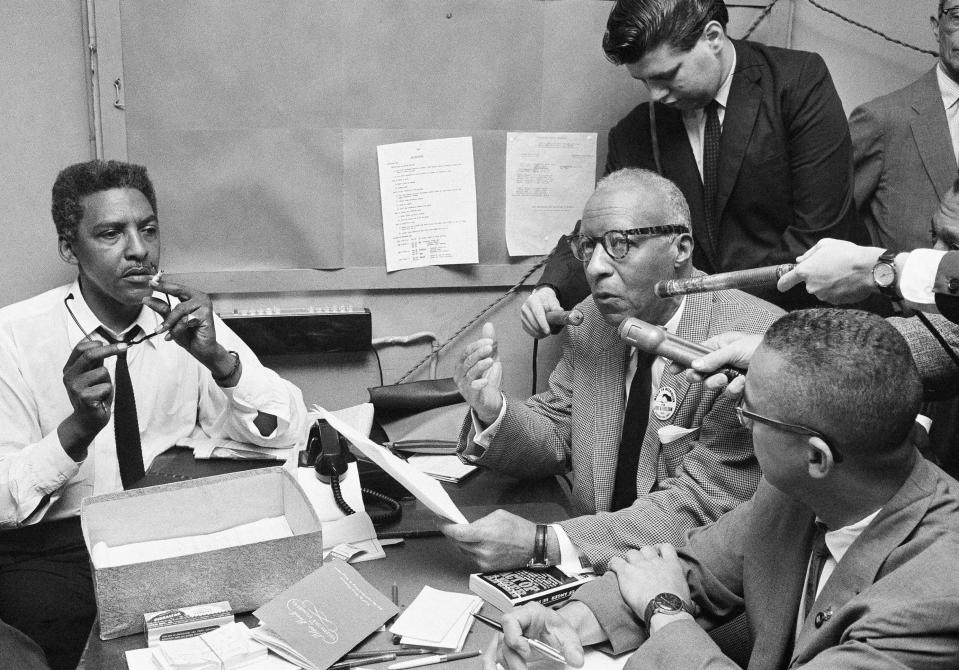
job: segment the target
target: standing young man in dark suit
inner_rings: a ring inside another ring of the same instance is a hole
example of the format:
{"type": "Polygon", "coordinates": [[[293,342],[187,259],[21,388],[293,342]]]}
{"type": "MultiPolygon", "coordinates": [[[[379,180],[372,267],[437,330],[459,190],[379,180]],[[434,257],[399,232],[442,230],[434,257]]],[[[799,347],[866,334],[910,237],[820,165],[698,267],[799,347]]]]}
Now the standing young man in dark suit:
{"type": "MultiPolygon", "coordinates": [[[[823,237],[848,239],[856,220],[852,197],[851,144],[845,114],[825,64],[819,55],[730,39],[725,32],[729,14],[722,0],[618,0],[610,15],[602,45],[610,61],[625,65],[631,76],[648,86],[651,102],[640,104],[610,131],[606,172],[632,166],[655,170],[676,183],[690,204],[696,268],[712,273],[790,262],[823,237]]],[[[561,241],[536,290],[522,310],[525,329],[538,337],[549,333],[544,311],[579,302],[588,293],[582,272],[561,241]]],[[[801,290],[784,295],[771,288],[756,294],[787,309],[811,305],[815,301],[801,290]]]]}

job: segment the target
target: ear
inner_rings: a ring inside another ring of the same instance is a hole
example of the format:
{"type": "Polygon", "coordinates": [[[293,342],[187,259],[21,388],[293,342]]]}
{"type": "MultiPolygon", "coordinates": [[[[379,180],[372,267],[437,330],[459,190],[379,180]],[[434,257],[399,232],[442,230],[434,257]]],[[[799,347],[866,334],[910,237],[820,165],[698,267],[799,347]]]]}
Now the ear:
{"type": "Polygon", "coordinates": [[[723,46],[725,36],[725,32],[721,24],[718,21],[714,20],[707,23],[703,30],[702,38],[707,41],[713,50],[717,50],[723,46]]]}
{"type": "Polygon", "coordinates": [[[678,268],[689,263],[693,253],[694,245],[693,239],[691,233],[680,233],[673,241],[671,246],[675,253],[674,262],[674,267],[678,268]]]}
{"type": "Polygon", "coordinates": [[[830,473],[835,464],[832,451],[828,444],[819,437],[809,437],[806,444],[807,462],[809,475],[814,479],[823,479],[830,473]]]}
{"type": "Polygon", "coordinates": [[[930,26],[932,30],[935,39],[938,44],[939,40],[939,22],[937,18],[930,16],[930,26]]]}
{"type": "Polygon", "coordinates": [[[75,265],[79,265],[79,261],[73,251],[71,242],[62,236],[58,238],[58,252],[61,259],[68,263],[75,265]]]}

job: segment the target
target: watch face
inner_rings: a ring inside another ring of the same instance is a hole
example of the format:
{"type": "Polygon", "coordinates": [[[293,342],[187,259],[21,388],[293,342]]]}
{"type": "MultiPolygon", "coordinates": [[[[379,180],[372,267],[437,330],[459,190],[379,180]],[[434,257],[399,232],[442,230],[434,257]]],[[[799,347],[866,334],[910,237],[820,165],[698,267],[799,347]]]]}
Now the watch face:
{"type": "Polygon", "coordinates": [[[675,594],[671,593],[661,593],[655,599],[658,606],[671,611],[682,611],[684,608],[684,604],[681,598],[675,594]]]}
{"type": "Polygon", "coordinates": [[[875,283],[881,287],[889,287],[895,282],[895,271],[894,267],[886,263],[880,263],[875,265],[872,272],[875,283]]]}

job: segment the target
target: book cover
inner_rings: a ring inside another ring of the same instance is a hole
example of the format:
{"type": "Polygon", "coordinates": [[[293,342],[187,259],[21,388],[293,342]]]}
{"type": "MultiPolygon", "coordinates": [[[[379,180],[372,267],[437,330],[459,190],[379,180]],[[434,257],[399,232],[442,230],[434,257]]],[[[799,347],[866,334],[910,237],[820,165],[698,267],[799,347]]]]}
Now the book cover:
{"type": "Polygon", "coordinates": [[[583,584],[595,578],[593,573],[573,575],[568,574],[558,567],[554,566],[542,571],[524,569],[470,574],[469,589],[502,611],[530,602],[537,602],[546,606],[553,606],[566,600],[583,584]]]}
{"type": "Polygon", "coordinates": [[[331,560],[253,613],[265,627],[318,670],[326,669],[398,612],[397,606],[363,579],[351,566],[340,560],[331,560]]]}

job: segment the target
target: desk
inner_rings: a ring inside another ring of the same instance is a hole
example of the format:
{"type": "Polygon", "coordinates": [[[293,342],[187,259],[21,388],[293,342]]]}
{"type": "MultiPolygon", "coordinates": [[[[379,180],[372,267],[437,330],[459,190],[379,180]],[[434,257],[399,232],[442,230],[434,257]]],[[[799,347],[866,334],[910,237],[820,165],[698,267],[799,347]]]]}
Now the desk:
{"type": "MultiPolygon", "coordinates": [[[[477,569],[467,557],[459,552],[444,536],[407,539],[402,545],[386,546],[387,558],[354,564],[358,572],[383,594],[389,596],[394,580],[398,586],[401,606],[408,605],[426,583],[441,590],[468,592],[468,575],[477,569]]],[[[554,521],[568,516],[568,503],[560,485],[552,478],[533,482],[516,480],[482,470],[459,485],[444,483],[444,487],[470,520],[475,520],[490,510],[498,507],[529,515],[536,521],[554,521]]],[[[77,670],[126,670],[125,651],[146,646],[144,635],[139,634],[106,641],[99,640],[99,626],[95,623],[77,670]]],[[[417,500],[403,501],[403,519],[389,530],[421,527],[431,515],[417,500]]],[[[173,469],[191,461],[181,452],[174,451],[163,455],[151,467],[151,471],[171,475],[173,469]]],[[[191,476],[212,474],[253,467],[250,463],[222,462],[222,470],[215,461],[198,463],[191,476]]],[[[463,650],[484,649],[493,637],[493,631],[481,624],[475,624],[469,635],[463,650]]],[[[369,648],[387,648],[392,646],[390,634],[380,633],[363,645],[369,648]]],[[[437,666],[445,670],[458,670],[478,667],[477,658],[437,666]]],[[[482,612],[496,618],[499,611],[486,604],[482,612]]],[[[256,623],[251,614],[237,617],[249,625],[256,623]]],[[[378,669],[387,667],[383,664],[372,666],[378,669]]]]}

